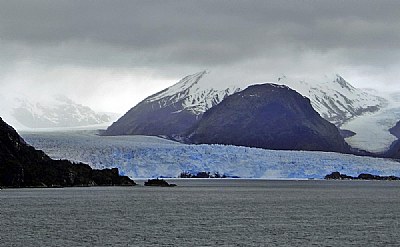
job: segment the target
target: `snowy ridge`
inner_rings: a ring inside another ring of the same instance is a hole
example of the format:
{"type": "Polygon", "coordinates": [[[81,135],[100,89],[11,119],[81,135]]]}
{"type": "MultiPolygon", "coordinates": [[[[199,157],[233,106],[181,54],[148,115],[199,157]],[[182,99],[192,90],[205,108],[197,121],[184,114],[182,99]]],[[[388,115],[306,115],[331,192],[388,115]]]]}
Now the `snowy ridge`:
{"type": "Polygon", "coordinates": [[[34,99],[27,97],[18,96],[14,97],[3,98],[1,103],[4,103],[5,107],[1,109],[0,114],[3,116],[4,120],[12,124],[19,130],[23,130],[41,128],[51,128],[74,127],[82,126],[97,125],[111,122],[113,120],[109,115],[97,113],[90,108],[76,103],[64,96],[58,95],[39,99],[34,99]]]}
{"type": "Polygon", "coordinates": [[[146,99],[147,102],[153,102],[158,101],[160,108],[181,102],[182,106],[182,110],[188,111],[196,115],[201,115],[207,110],[219,103],[227,96],[242,90],[241,88],[234,86],[221,89],[209,88],[202,84],[204,83],[199,83],[202,78],[210,72],[205,71],[187,76],[172,86],[146,99]]]}
{"type": "Polygon", "coordinates": [[[385,159],[365,157],[335,153],[299,151],[276,151],[252,148],[218,145],[186,145],[154,137],[138,136],[119,136],[115,137],[96,136],[95,132],[82,131],[63,133],[59,132],[37,133],[22,133],[23,138],[30,144],[39,149],[43,150],[54,159],[66,159],[88,163],[94,168],[118,167],[122,173],[133,178],[142,178],[166,176],[171,177],[176,177],[183,171],[194,173],[202,171],[217,172],[233,176],[239,176],[243,178],[269,178],[273,179],[294,178],[321,178],[334,171],[338,171],[353,176],[363,173],[400,176],[400,163],[385,159]]]}
{"type": "MultiPolygon", "coordinates": [[[[324,118],[338,126],[357,116],[363,115],[364,113],[373,112],[386,105],[385,99],[371,94],[364,90],[355,88],[339,75],[335,75],[330,77],[326,76],[319,80],[309,81],[296,78],[289,78],[285,76],[278,78],[276,82],[261,82],[264,83],[274,83],[287,86],[295,90],[304,96],[309,98],[314,109],[324,118]]],[[[195,115],[199,116],[212,107],[220,103],[226,97],[230,95],[243,90],[249,86],[260,83],[237,82],[229,85],[225,82],[221,82],[216,85],[211,85],[207,80],[209,72],[204,71],[186,77],[174,85],[146,99],[147,102],[158,102],[160,108],[173,104],[181,105],[181,110],[188,111],[195,115]]]]}
{"type": "Polygon", "coordinates": [[[344,123],[357,116],[363,115],[364,113],[373,112],[385,106],[388,102],[383,98],[369,93],[365,90],[355,88],[341,77],[342,76],[336,74],[336,75],[330,77],[326,76],[318,81],[307,81],[303,80],[289,79],[285,76],[278,78],[278,82],[287,85],[310,99],[313,107],[324,118],[338,126],[340,126],[344,123]]]}
{"type": "Polygon", "coordinates": [[[208,72],[204,71],[203,71],[192,75],[189,75],[185,77],[177,83],[170,87],[148,98],[146,101],[150,102],[162,99],[164,98],[173,101],[173,100],[178,101],[187,96],[189,92],[188,90],[196,84],[197,84],[200,79],[208,72]]]}

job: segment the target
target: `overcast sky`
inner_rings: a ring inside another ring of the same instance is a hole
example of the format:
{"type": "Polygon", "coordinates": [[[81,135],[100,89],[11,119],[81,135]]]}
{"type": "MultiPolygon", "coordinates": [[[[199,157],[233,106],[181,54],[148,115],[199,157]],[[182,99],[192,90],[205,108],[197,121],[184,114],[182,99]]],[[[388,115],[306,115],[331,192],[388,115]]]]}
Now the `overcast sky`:
{"type": "Polygon", "coordinates": [[[95,0],[91,1],[55,0],[0,0],[0,85],[2,91],[9,90],[23,91],[27,95],[38,97],[42,94],[62,93],[79,102],[101,111],[124,112],[149,95],[167,87],[186,75],[206,69],[222,77],[214,83],[224,83],[228,80],[271,81],[283,74],[300,76],[305,78],[337,73],[357,87],[372,87],[388,90],[400,89],[400,1],[351,0],[339,1],[306,0],[284,1],[236,1],[232,0],[220,1],[166,1],[141,1],[95,0]]]}

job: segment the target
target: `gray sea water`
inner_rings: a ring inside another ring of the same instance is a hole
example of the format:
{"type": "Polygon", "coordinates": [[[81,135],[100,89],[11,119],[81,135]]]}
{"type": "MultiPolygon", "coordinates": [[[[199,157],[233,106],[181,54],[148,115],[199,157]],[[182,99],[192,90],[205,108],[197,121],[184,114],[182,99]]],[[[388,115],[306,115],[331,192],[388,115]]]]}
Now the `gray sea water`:
{"type": "Polygon", "coordinates": [[[4,189],[0,191],[0,246],[400,246],[400,182],[366,181],[277,181],[255,180],[215,180],[177,180],[178,187],[167,188],[138,186],[134,187],[106,187],[43,189],[4,189]]]}

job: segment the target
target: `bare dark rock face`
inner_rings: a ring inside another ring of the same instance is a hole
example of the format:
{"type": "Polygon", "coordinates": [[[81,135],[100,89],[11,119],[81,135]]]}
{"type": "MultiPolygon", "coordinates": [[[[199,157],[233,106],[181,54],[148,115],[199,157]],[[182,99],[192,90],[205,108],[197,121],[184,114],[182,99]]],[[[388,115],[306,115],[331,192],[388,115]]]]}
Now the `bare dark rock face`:
{"type": "Polygon", "coordinates": [[[346,153],[350,152],[350,148],[345,142],[339,131],[335,126],[324,119],[313,109],[308,98],[304,97],[295,91],[285,86],[270,84],[263,84],[261,85],[253,85],[242,91],[227,97],[223,101],[206,112],[201,119],[187,134],[187,140],[192,143],[201,144],[222,144],[243,146],[282,150],[304,150],[329,151],[346,153]]]}
{"type": "Polygon", "coordinates": [[[400,120],[395,126],[390,129],[389,130],[391,134],[395,136],[399,139],[400,139],[400,120]]]}
{"type": "Polygon", "coordinates": [[[400,159],[400,120],[395,126],[390,129],[389,128],[390,133],[398,138],[399,139],[394,142],[393,142],[390,148],[384,155],[384,156],[389,158],[400,159]]]}
{"type": "Polygon", "coordinates": [[[102,135],[149,135],[156,136],[160,135],[167,136],[172,136],[180,134],[188,130],[193,124],[197,122],[198,117],[187,111],[183,111],[179,104],[175,104],[163,107],[159,107],[158,102],[147,102],[143,101],[129,111],[122,117],[108,128],[102,135]]]}

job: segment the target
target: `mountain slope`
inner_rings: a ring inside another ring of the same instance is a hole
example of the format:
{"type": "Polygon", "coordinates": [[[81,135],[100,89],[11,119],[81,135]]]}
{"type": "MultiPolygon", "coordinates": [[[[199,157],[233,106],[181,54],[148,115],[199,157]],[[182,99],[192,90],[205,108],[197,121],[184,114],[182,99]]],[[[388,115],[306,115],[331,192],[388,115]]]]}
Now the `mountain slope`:
{"type": "Polygon", "coordinates": [[[88,107],[76,103],[65,97],[57,96],[53,100],[45,102],[32,102],[23,99],[19,99],[19,106],[13,109],[13,115],[22,124],[30,128],[40,128],[63,127],[70,127],[91,125],[109,122],[110,121],[110,117],[104,114],[98,114],[88,107]]]}
{"type": "Polygon", "coordinates": [[[312,107],[309,100],[293,90],[285,86],[273,84],[265,84],[261,85],[253,85],[242,91],[229,96],[220,103],[209,110],[204,114],[202,118],[188,134],[188,138],[190,142],[198,144],[223,144],[281,150],[309,150],[343,152],[349,152],[349,148],[341,136],[337,128],[319,115],[312,107]]]}
{"type": "Polygon", "coordinates": [[[400,139],[400,121],[398,121],[395,126],[390,129],[389,130],[391,134],[395,136],[399,139],[400,139]]]}
{"type": "Polygon", "coordinates": [[[381,97],[373,95],[362,89],[358,89],[354,87],[340,76],[337,74],[331,77],[326,76],[318,81],[310,81],[291,79],[284,76],[278,79],[278,83],[281,84],[286,85],[303,95],[309,98],[314,109],[324,118],[339,127],[344,123],[353,118],[369,112],[375,112],[387,104],[387,100],[381,97]]]}
{"type": "Polygon", "coordinates": [[[106,114],[97,113],[88,107],[77,103],[64,96],[59,95],[40,99],[33,99],[28,96],[22,98],[21,96],[8,96],[7,99],[3,98],[0,100],[4,107],[0,112],[6,121],[9,122],[18,129],[52,128],[75,127],[101,124],[111,122],[112,120],[110,116],[106,114]]]}
{"type": "Polygon", "coordinates": [[[115,185],[119,184],[134,185],[134,182],[127,177],[120,177],[117,169],[93,170],[87,164],[73,164],[66,160],[53,160],[47,156],[44,152],[35,149],[24,141],[12,127],[8,125],[0,118],[0,186],[15,187],[37,186],[44,187],[58,186],[93,185],[115,185]]]}
{"type": "Polygon", "coordinates": [[[390,129],[389,128],[390,133],[398,138],[397,140],[393,142],[390,148],[386,153],[386,156],[391,158],[400,159],[400,121],[398,121],[395,126],[390,129]]]}
{"type": "Polygon", "coordinates": [[[200,81],[208,72],[204,71],[199,73],[188,76],[184,78],[176,84],[162,91],[147,98],[131,109],[122,117],[118,121],[114,123],[106,130],[105,135],[132,135],[136,134],[143,135],[162,135],[171,136],[181,134],[189,129],[195,123],[199,120],[204,112],[220,102],[224,98],[238,90],[231,88],[220,90],[206,88],[204,90],[198,85],[200,81]]]}
{"type": "MultiPolygon", "coordinates": [[[[207,78],[210,75],[205,71],[185,77],[174,85],[158,93],[147,98],[129,111],[121,118],[107,129],[104,135],[130,135],[134,134],[149,135],[163,135],[172,136],[182,134],[198,121],[207,110],[218,104],[226,97],[242,90],[255,83],[241,82],[237,82],[233,83],[224,81],[214,84],[210,83],[207,78]]],[[[304,81],[283,77],[278,79],[278,84],[284,84],[299,92],[304,96],[309,97],[314,108],[326,119],[339,126],[348,120],[367,112],[376,111],[385,103],[383,99],[353,87],[342,78],[336,75],[332,78],[320,81],[312,82],[308,83],[304,81]]]]}

